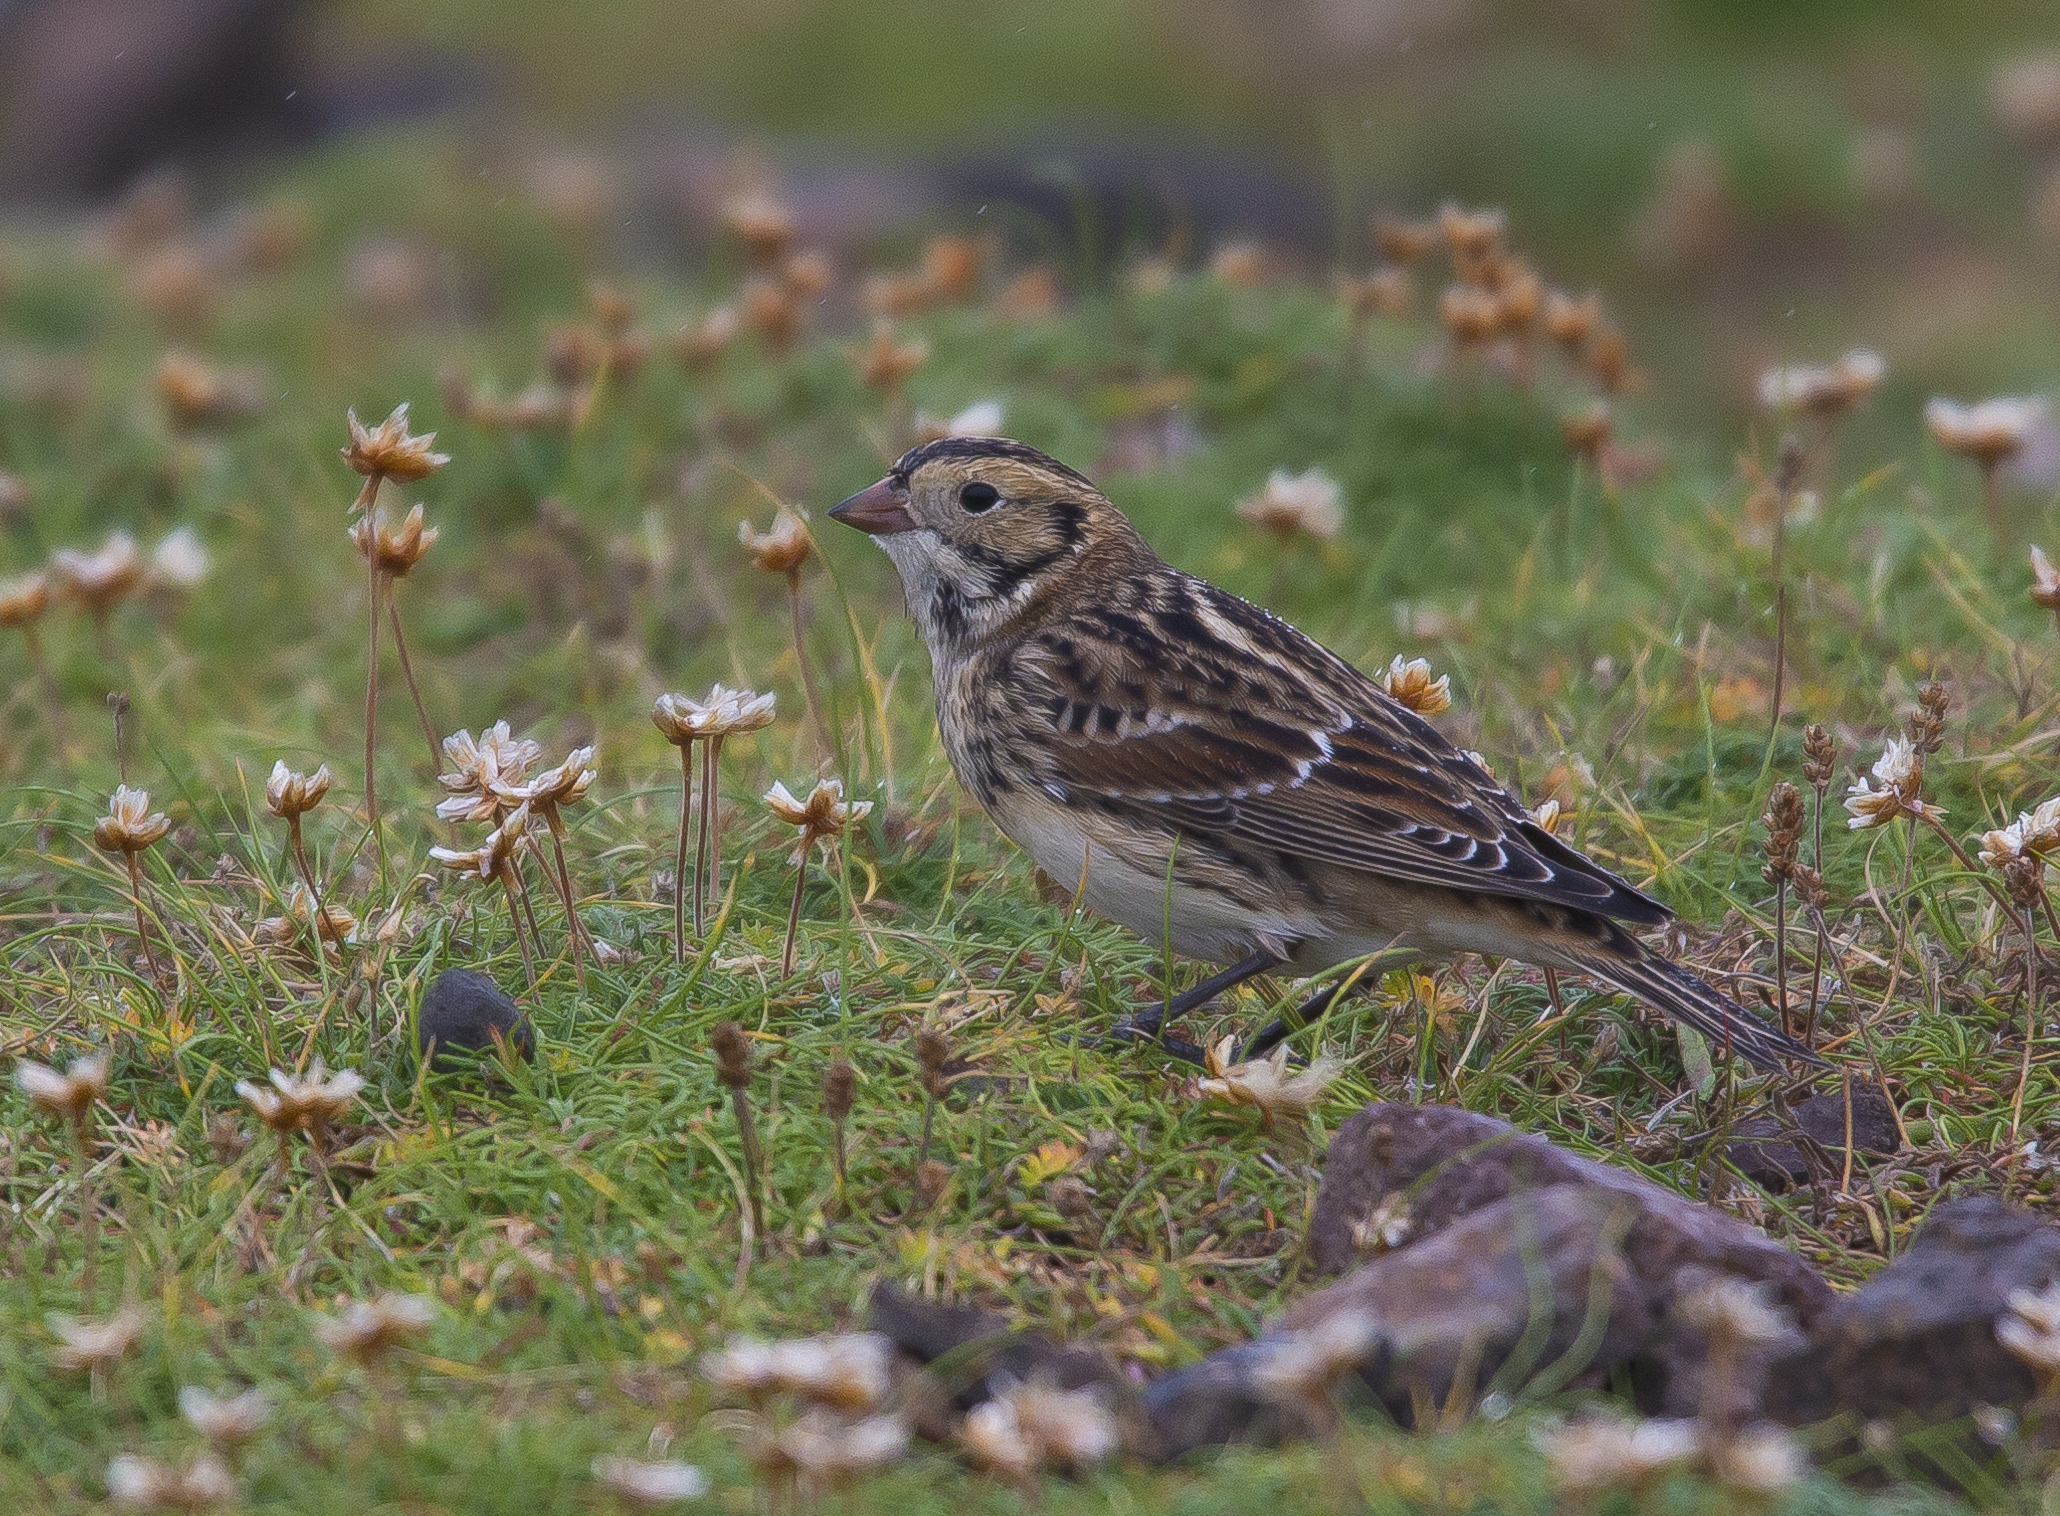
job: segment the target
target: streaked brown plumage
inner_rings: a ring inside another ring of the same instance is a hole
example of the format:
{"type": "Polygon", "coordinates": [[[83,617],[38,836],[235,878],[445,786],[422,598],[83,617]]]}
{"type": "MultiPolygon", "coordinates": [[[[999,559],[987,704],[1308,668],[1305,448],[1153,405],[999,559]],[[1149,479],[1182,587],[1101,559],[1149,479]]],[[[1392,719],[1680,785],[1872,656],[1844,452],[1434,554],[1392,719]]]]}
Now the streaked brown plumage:
{"type": "Polygon", "coordinates": [[[884,480],[833,509],[833,517],[871,533],[895,563],[934,663],[940,726],[955,771],[1001,829],[1059,881],[1084,879],[1087,903],[1144,936],[1193,956],[1237,967],[1209,982],[1216,988],[1274,966],[1306,973],[1395,947],[1438,957],[1474,950],[1587,973],[1634,994],[1764,1066],[1811,1055],[1703,982],[1652,953],[1626,928],[1668,921],[1666,908],[1545,831],[1485,769],[1357,670],[1274,615],[1164,563],[1088,479],[1031,448],[998,439],[951,439],[912,448],[884,480]]]}

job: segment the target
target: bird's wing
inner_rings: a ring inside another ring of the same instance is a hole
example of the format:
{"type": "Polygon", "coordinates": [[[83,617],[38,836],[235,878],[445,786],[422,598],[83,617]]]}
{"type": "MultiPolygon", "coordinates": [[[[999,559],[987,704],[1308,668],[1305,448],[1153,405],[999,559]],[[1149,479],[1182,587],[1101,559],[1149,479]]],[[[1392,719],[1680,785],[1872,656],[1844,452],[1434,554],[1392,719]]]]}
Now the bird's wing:
{"type": "Polygon", "coordinates": [[[1132,606],[1083,608],[1016,650],[1012,663],[1023,692],[1050,730],[1039,733],[1044,783],[1055,799],[1204,837],[1212,835],[1403,882],[1544,902],[1634,922],[1664,922],[1667,909],[1539,827],[1480,764],[1346,663],[1279,619],[1210,585],[1184,577],[1132,606]]]}

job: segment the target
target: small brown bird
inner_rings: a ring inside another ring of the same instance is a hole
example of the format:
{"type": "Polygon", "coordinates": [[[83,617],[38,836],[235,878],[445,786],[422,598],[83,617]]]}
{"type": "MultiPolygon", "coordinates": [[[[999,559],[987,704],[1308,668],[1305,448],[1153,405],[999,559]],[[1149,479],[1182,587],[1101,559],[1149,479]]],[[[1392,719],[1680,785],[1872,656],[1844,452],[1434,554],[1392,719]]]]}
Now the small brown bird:
{"type": "MultiPolygon", "coordinates": [[[[831,517],[872,535],[894,562],[933,662],[941,733],[956,773],[1001,830],[1060,882],[1083,880],[1086,903],[1142,936],[1227,968],[1133,1024],[1154,1031],[1236,983],[1277,967],[1310,975],[1361,956],[1397,950],[1439,957],[1474,951],[1587,974],[1634,995],[1766,1068],[1816,1056],[1645,946],[1626,928],[1666,923],[1668,909],[1542,829],[1488,771],[1355,668],[1272,614],[1164,563],[1088,478],[1025,445],[995,438],[947,438],[910,449],[885,479],[834,507],[831,517]]],[[[1246,1056],[1288,1034],[1276,1023],[1246,1056]]],[[[1302,1009],[1319,1014],[1335,990],[1302,1009]]]]}

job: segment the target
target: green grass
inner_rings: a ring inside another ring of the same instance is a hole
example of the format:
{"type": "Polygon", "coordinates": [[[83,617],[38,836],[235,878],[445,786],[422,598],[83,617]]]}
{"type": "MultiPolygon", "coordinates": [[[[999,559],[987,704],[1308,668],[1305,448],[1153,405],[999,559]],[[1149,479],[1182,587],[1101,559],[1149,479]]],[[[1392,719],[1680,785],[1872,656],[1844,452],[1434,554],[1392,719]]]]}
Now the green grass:
{"type": "MultiPolygon", "coordinates": [[[[1758,817],[1776,778],[1799,778],[1800,723],[1822,721],[1847,738],[1825,830],[1841,995],[1822,1024],[1859,1078],[1864,1017],[1917,1148],[1854,1173],[1852,1194],[1760,1195],[1697,1140],[1767,1098],[1753,1079],[1690,1092],[1675,1035],[1639,1006],[1581,987],[1561,1028],[1532,974],[1470,962],[1394,980],[1313,1035],[1350,1066],[1306,1139],[1196,1098],[1185,1070],[1144,1052],[1082,1043],[1167,983],[1153,948],[1040,898],[1028,867],[960,797],[934,735],[926,663],[882,557],[821,511],[880,472],[906,417],[860,387],[830,330],[773,362],[747,342],[710,378],[657,358],[569,435],[507,436],[444,417],[434,376],[454,364],[510,395],[538,377],[544,326],[575,317],[593,256],[436,138],[338,149],[271,189],[302,206],[313,246],[286,270],[230,281],[199,349],[268,367],[263,414],[215,432],[172,432],[149,382],[166,339],[114,267],[59,230],[5,247],[0,458],[33,500],[0,547],[0,574],[127,525],[146,543],[191,523],[216,559],[200,591],[129,604],[101,637],[70,612],[44,623],[70,737],[57,742],[17,636],[0,642],[0,1047],[12,1061],[113,1051],[97,1183],[107,1213],[98,1300],[86,1301],[65,1142],[11,1085],[1,1097],[0,1490],[15,1509],[84,1509],[115,1452],[190,1446],[173,1404],[180,1384],[268,1383],[283,1401],[244,1474],[252,1509],[585,1510],[590,1457],[665,1440],[714,1471],[725,1508],[748,1508],[748,1480],[689,1365],[728,1331],[810,1332],[853,1321],[875,1279],[978,1301],[1154,1373],[1246,1337],[1305,1284],[1299,1243],[1327,1130],[1372,1098],[1455,1100],[1722,1203],[1800,1248],[1843,1285],[1865,1278],[1951,1193],[2000,1190],[2050,1209],[2057,1182],[2008,1136],[2022,1028],[2021,947],[1933,838],[1845,830],[1835,797],[1928,675],[1950,669],[1956,705],[1930,791],[1962,837],[2053,792],[2051,622],[2025,598],[2024,542],[2055,537],[2052,502],[2013,498],[2008,541],[1980,527],[1972,476],[1933,452],[1899,389],[1829,459],[1822,514],[1790,534],[1787,719],[1770,743],[1771,564],[1745,533],[1721,427],[1682,439],[1669,475],[1613,496],[1565,458],[1555,413],[1577,386],[1550,364],[1536,392],[1423,371],[1429,325],[1379,324],[1359,350],[1320,289],[1226,290],[1198,276],[1155,296],[1091,292],[1027,326],[967,306],[914,322],[933,347],[907,401],[933,413],[999,397],[1012,434],[1091,467],[1157,384],[1184,381],[1198,454],[1102,482],[1168,558],[1276,608],[1363,665],[1420,652],[1455,680],[1447,731],[1536,799],[1580,758],[1576,839],[1682,911],[1696,962],[1771,983],[1758,817]],[[625,956],[577,989],[548,894],[536,1061],[491,1079],[419,1069],[409,1019],[438,969],[465,963],[525,989],[499,900],[426,867],[435,787],[392,665],[380,720],[386,871],[365,845],[360,795],[365,583],[342,529],[355,480],[337,459],[346,405],[374,418],[405,398],[455,461],[412,491],[445,534],[399,597],[439,730],[511,720],[557,755],[593,739],[603,778],[570,820],[586,920],[625,956]],[[807,644],[840,750],[826,766],[878,807],[806,893],[800,972],[777,979],[791,847],[755,797],[816,769],[780,580],[745,565],[735,525],[770,517],[769,494],[816,511],[807,644]],[[724,752],[726,912],[680,967],[669,942],[678,763],[647,718],[655,694],[720,681],[779,692],[779,725],[724,752]],[[340,775],[308,831],[327,896],[396,936],[331,957],[237,949],[234,929],[275,914],[293,874],[262,781],[275,757],[340,775]],[[371,1081],[329,1164],[275,1169],[269,1139],[217,1157],[210,1123],[246,1115],[233,1083],[317,1054],[371,1081]],[[176,995],[153,988],[138,962],[125,882],[89,839],[118,773],[103,695],[130,695],[129,773],[179,825],[146,861],[154,940],[180,967],[176,995]],[[371,1384],[314,1344],[309,1313],[378,1289],[424,1290],[444,1303],[428,1341],[371,1384]],[[363,315],[342,292],[364,206],[444,250],[427,312],[398,322],[363,315]],[[1316,464],[1344,482],[1350,523],[1336,543],[1278,545],[1240,530],[1230,506],[1274,468],[1316,464]],[[744,1256],[737,1136],[707,1046],[725,1018],[755,1034],[772,1235],[744,1256]],[[154,1323],[138,1355],[98,1383],[47,1369],[45,1315],[141,1300],[154,1323]],[[934,1208],[917,1207],[914,1028],[929,1024],[986,1079],[938,1111],[935,1146],[953,1180],[934,1208]],[[1114,1132],[1085,1222],[1060,1217],[1031,1158],[1114,1132]],[[849,1189],[835,1190],[819,1078],[840,1050],[860,1071],[849,1189]],[[76,369],[76,399],[54,405],[24,376],[76,369]],[[542,525],[550,498],[579,530],[542,525]]],[[[1230,1456],[1171,1473],[1118,1469],[1046,1493],[1047,1509],[1550,1509],[1518,1420],[1415,1441],[1362,1424],[1333,1448],[1230,1456]]],[[[851,1496],[852,1510],[1020,1507],[934,1450],[851,1496]]],[[[719,292],[654,270],[632,285],[659,337],[719,292]]],[[[2023,1135],[2060,1118],[2043,1017],[2023,1135]]],[[[1194,1031],[1255,1026],[1289,990],[1243,990],[1194,1031]]],[[[1793,1497],[1798,1511],[1866,1504],[1822,1479],[1793,1497]]],[[[1718,1509],[1719,1495],[1680,1486],[1667,1507],[1718,1509]]]]}

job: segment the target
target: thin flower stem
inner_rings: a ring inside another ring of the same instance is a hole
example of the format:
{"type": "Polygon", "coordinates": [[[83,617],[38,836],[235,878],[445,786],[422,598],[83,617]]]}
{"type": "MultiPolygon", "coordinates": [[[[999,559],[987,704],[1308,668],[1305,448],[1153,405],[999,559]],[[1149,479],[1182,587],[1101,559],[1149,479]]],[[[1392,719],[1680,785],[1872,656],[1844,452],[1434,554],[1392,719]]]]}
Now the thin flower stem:
{"type": "MultiPolygon", "coordinates": [[[[689,889],[687,870],[689,824],[693,809],[692,741],[680,746],[683,783],[683,793],[675,876],[675,963],[684,963],[687,934],[686,922],[689,889]]],[[[700,929],[700,919],[697,900],[695,919],[695,930],[698,937],[700,929]]]]}
{"type": "Polygon", "coordinates": [[[2002,513],[1998,483],[1998,468],[1996,460],[1983,459],[1980,464],[1983,509],[1991,530],[1999,541],[2005,538],[2006,528],[2002,513]]]}
{"type": "Polygon", "coordinates": [[[794,968],[797,936],[806,878],[810,841],[804,833],[797,870],[796,884],[792,900],[783,953],[781,974],[783,979],[792,975],[794,968]]]}
{"type": "Polygon", "coordinates": [[[1814,1051],[1814,1035],[1822,988],[1823,966],[1828,944],[1828,933],[1821,911],[1812,908],[1812,914],[1816,940],[1813,961],[1810,998],[1803,1039],[1805,1046],[1814,1051]]]}
{"type": "Polygon", "coordinates": [[[2014,913],[2016,907],[2006,891],[1989,876],[1988,872],[1980,867],[1953,835],[1930,810],[1914,812],[1917,817],[1928,825],[1946,844],[1960,864],[1977,879],[2006,912],[2014,913]]]}
{"type": "Polygon", "coordinates": [[[317,924],[317,945],[319,950],[321,937],[327,922],[326,909],[319,885],[304,848],[300,815],[294,812],[288,816],[291,850],[304,882],[308,885],[317,924]]]}
{"type": "Polygon", "coordinates": [[[524,960],[530,985],[533,990],[537,982],[535,961],[525,934],[510,869],[504,869],[501,876],[513,930],[524,960]]]}
{"type": "Polygon", "coordinates": [[[71,1122],[79,1206],[79,1221],[84,1260],[81,1286],[82,1304],[85,1314],[92,1314],[97,1291],[97,1260],[99,1249],[99,1214],[92,1176],[90,1130],[92,1119],[90,1109],[74,1115],[71,1122]]]}
{"type": "Polygon", "coordinates": [[[379,617],[382,583],[376,557],[371,557],[369,582],[370,600],[368,630],[368,666],[365,715],[365,792],[368,827],[373,839],[383,886],[386,874],[385,857],[377,803],[375,767],[379,656],[379,617]]]}
{"type": "Polygon", "coordinates": [[[720,846],[719,841],[719,803],[716,784],[723,735],[715,734],[706,739],[703,753],[701,802],[695,858],[695,914],[698,932],[704,913],[704,895],[719,899],[720,846]]]}
{"type": "Polygon", "coordinates": [[[509,860],[507,867],[512,876],[531,937],[540,955],[542,951],[543,940],[522,864],[521,856],[517,854],[509,860]]]}
{"type": "Polygon", "coordinates": [[[2019,923],[2024,933],[2026,956],[2026,1012],[2024,1049],[2016,1091],[2013,1099],[2010,1137],[2013,1144],[2017,1140],[2025,1095],[2030,1075],[2037,1024],[2038,991],[2038,952],[2035,939],[2036,917],[2028,907],[2022,911],[2019,923]]]}
{"type": "Polygon", "coordinates": [[[137,855],[134,851],[124,851],[132,888],[132,901],[135,913],[138,936],[151,972],[153,981],[161,987],[164,982],[163,972],[158,962],[146,923],[143,902],[143,882],[137,855]]]}
{"type": "Polygon", "coordinates": [[[1776,917],[1775,944],[1778,1012],[1783,1031],[1793,1036],[1787,985],[1787,923],[1786,904],[1787,882],[1785,877],[1776,881],[1776,917]]]}
{"type": "Polygon", "coordinates": [[[33,624],[24,624],[22,629],[31,661],[44,697],[52,736],[61,756],[68,747],[68,733],[61,694],[45,655],[41,639],[33,624]]]}
{"type": "Polygon", "coordinates": [[[754,1119],[746,1090],[735,1086],[731,1091],[735,1118],[738,1126],[746,1165],[746,1189],[755,1231],[760,1235],[765,1235],[763,1192],[763,1161],[754,1119]]]}
{"type": "Polygon", "coordinates": [[[435,774],[441,766],[441,749],[416,680],[398,609],[396,581],[388,577],[386,584],[386,606],[399,661],[430,752],[430,774],[435,774]]]}
{"type": "Polygon", "coordinates": [[[794,644],[805,697],[814,727],[825,758],[833,757],[835,751],[825,719],[810,663],[805,648],[800,574],[797,568],[787,573],[794,644]]]}
{"type": "MultiPolygon", "coordinates": [[[[543,814],[550,833],[556,864],[555,886],[563,904],[572,946],[576,977],[581,988],[585,986],[583,939],[584,927],[578,915],[562,841],[562,825],[555,803],[544,807],[543,814]]],[[[548,875],[551,871],[547,866],[544,870],[548,875]]]]}

